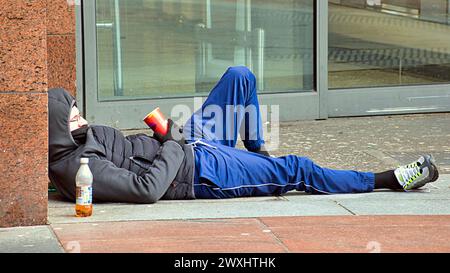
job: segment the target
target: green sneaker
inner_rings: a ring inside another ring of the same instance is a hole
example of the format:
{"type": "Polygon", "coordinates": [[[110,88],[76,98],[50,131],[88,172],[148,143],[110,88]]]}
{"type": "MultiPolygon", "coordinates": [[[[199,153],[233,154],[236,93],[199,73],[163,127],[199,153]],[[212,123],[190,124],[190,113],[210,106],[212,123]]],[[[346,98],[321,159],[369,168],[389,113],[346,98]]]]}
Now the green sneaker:
{"type": "Polygon", "coordinates": [[[400,167],[395,170],[395,175],[398,181],[402,187],[406,190],[413,190],[418,189],[424,186],[428,183],[435,182],[439,177],[439,172],[434,159],[431,155],[422,155],[416,162],[400,167]]]}

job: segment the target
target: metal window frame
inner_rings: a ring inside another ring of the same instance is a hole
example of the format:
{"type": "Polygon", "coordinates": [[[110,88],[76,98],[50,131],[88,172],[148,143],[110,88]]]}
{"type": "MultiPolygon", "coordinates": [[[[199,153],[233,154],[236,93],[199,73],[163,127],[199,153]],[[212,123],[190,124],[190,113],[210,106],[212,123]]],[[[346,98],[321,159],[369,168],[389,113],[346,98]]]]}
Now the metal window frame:
{"type": "Polygon", "coordinates": [[[390,87],[363,88],[347,89],[333,89],[328,92],[328,117],[372,116],[379,115],[412,114],[423,113],[429,113],[450,112],[450,84],[436,84],[434,85],[402,86],[390,87]]]}
{"type": "Polygon", "coordinates": [[[85,98],[84,92],[85,88],[85,80],[84,82],[85,77],[84,72],[85,72],[84,59],[84,39],[83,34],[84,30],[82,0],[75,8],[76,26],[76,60],[76,95],[77,103],[78,107],[82,113],[86,112],[84,100],[85,98]]]}

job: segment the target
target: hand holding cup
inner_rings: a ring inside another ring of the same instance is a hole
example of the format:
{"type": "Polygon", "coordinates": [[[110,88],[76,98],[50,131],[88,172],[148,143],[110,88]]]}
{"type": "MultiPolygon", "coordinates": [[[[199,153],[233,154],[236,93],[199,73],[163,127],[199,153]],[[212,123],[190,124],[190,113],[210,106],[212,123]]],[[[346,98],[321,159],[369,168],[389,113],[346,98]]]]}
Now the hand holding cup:
{"type": "Polygon", "coordinates": [[[163,143],[170,140],[174,141],[181,145],[186,143],[182,133],[182,129],[175,123],[170,119],[166,120],[164,116],[160,110],[160,108],[157,108],[149,114],[144,118],[144,122],[154,131],[154,138],[163,143]]]}
{"type": "Polygon", "coordinates": [[[154,133],[155,140],[156,139],[162,143],[164,143],[169,140],[174,141],[181,145],[181,146],[185,144],[186,142],[184,137],[183,136],[181,128],[174,122],[170,119],[168,119],[168,129],[166,134],[164,135],[161,134],[157,132],[154,133]]]}

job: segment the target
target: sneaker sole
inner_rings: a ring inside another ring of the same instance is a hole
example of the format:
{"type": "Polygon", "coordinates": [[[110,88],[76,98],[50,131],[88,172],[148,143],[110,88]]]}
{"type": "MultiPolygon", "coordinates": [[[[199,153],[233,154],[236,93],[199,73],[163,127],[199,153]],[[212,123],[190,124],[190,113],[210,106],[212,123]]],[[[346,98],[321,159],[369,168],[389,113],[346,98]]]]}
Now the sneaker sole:
{"type": "Polygon", "coordinates": [[[433,168],[434,166],[435,172],[435,173],[430,183],[437,181],[439,178],[439,169],[433,156],[431,154],[430,157],[430,162],[432,166],[433,168]]]}

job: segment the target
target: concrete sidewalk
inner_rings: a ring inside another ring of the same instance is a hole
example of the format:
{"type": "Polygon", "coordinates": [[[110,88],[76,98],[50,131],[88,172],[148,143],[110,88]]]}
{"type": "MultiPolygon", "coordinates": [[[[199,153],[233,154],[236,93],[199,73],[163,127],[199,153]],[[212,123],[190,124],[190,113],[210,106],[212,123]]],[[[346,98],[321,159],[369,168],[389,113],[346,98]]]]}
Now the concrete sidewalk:
{"type": "Polygon", "coordinates": [[[0,229],[0,252],[327,252],[450,252],[450,114],[421,115],[335,119],[323,121],[294,122],[281,124],[281,148],[272,154],[279,156],[292,153],[307,156],[326,167],[367,171],[383,171],[413,160],[421,153],[434,153],[442,173],[439,180],[420,191],[408,192],[378,191],[366,194],[340,195],[309,195],[302,193],[290,193],[282,197],[245,198],[221,200],[162,201],[152,205],[108,204],[95,204],[93,217],[84,219],[74,217],[74,205],[61,200],[57,194],[50,194],[49,211],[49,226],[26,228],[0,229]]]}
{"type": "Polygon", "coordinates": [[[224,200],[164,201],[151,205],[96,204],[94,217],[86,219],[73,218],[73,205],[53,199],[51,203],[49,220],[52,228],[65,251],[98,252],[167,252],[171,253],[188,252],[280,252],[284,253],[293,252],[450,252],[450,175],[443,175],[438,182],[420,191],[405,193],[401,192],[381,191],[366,194],[315,196],[298,193],[291,193],[282,197],[245,198],[224,200]]]}
{"type": "Polygon", "coordinates": [[[73,217],[74,211],[74,205],[60,200],[55,196],[51,197],[49,208],[49,221],[51,225],[64,224],[114,222],[168,220],[189,220],[271,217],[330,216],[395,215],[450,215],[450,175],[442,175],[439,181],[419,191],[405,193],[382,190],[373,193],[361,194],[329,195],[312,195],[294,192],[281,197],[259,197],[217,200],[160,201],[155,204],[147,205],[113,204],[95,204],[95,211],[93,216],[85,219],[73,217]]]}

